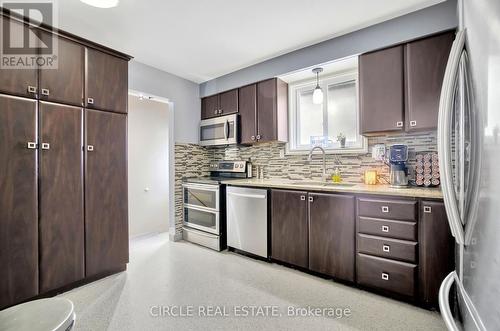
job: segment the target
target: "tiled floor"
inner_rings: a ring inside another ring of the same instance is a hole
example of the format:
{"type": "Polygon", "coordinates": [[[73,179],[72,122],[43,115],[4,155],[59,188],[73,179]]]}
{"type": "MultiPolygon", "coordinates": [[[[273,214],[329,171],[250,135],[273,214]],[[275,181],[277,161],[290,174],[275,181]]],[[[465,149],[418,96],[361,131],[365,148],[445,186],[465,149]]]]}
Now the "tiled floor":
{"type": "Polygon", "coordinates": [[[132,241],[130,263],[127,271],[73,290],[61,295],[74,302],[77,316],[76,330],[246,330],[443,330],[444,326],[438,313],[429,311],[277,265],[258,261],[232,253],[219,253],[185,242],[169,242],[166,233],[132,241]],[[326,308],[316,316],[288,316],[289,307],[307,308],[312,307],[326,308]],[[187,316],[158,316],[160,306],[169,308],[171,313],[178,313],[177,308],[181,308],[187,316]],[[207,316],[210,309],[218,309],[229,316],[219,317],[202,316],[204,311],[207,316]],[[242,317],[244,306],[249,306],[246,311],[254,310],[256,317],[242,317]],[[332,308],[350,309],[350,315],[339,318],[341,313],[332,308]],[[264,318],[260,315],[267,309],[269,314],[278,316],[264,318]]]}

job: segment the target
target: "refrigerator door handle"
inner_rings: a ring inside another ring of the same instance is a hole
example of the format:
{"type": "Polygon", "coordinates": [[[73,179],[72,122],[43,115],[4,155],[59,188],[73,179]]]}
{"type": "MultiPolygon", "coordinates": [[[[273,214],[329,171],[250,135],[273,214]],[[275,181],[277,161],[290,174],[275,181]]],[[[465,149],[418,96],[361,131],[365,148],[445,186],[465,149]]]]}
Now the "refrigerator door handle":
{"type": "Polygon", "coordinates": [[[446,210],[451,231],[457,243],[464,244],[464,231],[457,204],[453,182],[451,151],[451,127],[455,90],[457,82],[457,76],[461,54],[465,44],[465,30],[461,30],[457,34],[451,50],[445,73],[441,92],[439,108],[438,125],[438,131],[437,138],[438,142],[439,164],[441,173],[442,183],[441,183],[446,210]]]}
{"type": "Polygon", "coordinates": [[[439,306],[441,314],[446,326],[449,331],[460,331],[460,329],[457,325],[455,321],[451,312],[449,301],[449,296],[451,287],[456,280],[457,276],[455,271],[453,271],[444,279],[440,287],[439,292],[439,306]]]}

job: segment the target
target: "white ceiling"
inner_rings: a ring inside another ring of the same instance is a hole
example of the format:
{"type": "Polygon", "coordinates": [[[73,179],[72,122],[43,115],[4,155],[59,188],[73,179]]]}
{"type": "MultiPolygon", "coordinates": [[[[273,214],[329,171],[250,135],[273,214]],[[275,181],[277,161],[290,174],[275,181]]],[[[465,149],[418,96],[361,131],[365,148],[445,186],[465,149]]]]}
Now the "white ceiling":
{"type": "Polygon", "coordinates": [[[105,9],[91,7],[77,0],[58,0],[58,26],[64,30],[132,55],[138,61],[199,83],[300,48],[398,16],[444,1],[437,0],[283,0],[121,0],[117,8],[105,9]]]}

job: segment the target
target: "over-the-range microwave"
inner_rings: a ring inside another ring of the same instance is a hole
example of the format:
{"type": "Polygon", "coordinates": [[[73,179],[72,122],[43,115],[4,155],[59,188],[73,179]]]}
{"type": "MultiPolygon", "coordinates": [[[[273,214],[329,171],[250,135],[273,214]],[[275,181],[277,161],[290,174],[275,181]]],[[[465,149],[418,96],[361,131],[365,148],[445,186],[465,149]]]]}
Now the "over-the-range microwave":
{"type": "Polygon", "coordinates": [[[212,146],[223,145],[238,144],[238,114],[234,114],[225,116],[202,120],[200,124],[199,143],[202,146],[212,146]]]}

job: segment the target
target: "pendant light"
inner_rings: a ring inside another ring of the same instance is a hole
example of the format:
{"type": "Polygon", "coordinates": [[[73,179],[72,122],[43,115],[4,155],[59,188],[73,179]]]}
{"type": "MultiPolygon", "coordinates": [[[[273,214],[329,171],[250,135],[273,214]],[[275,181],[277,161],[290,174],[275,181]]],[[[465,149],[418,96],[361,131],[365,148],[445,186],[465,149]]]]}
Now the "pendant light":
{"type": "Polygon", "coordinates": [[[323,70],[324,69],[319,67],[313,69],[312,72],[316,74],[317,78],[317,85],[314,90],[313,95],[313,103],[316,104],[321,104],[323,101],[323,92],[320,86],[319,85],[319,72],[320,74],[323,70]]]}

